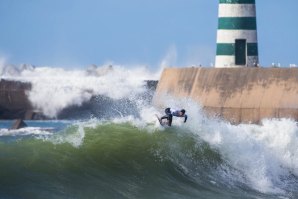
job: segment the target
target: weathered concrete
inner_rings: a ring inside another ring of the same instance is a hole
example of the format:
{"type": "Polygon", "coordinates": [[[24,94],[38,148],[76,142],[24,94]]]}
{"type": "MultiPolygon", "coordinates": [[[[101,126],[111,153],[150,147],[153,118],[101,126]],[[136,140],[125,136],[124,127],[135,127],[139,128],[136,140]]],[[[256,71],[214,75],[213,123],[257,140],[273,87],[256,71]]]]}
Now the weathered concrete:
{"type": "Polygon", "coordinates": [[[163,103],[157,100],[158,96],[166,94],[178,97],[188,97],[200,103],[209,115],[217,115],[233,123],[258,123],[264,118],[291,118],[298,120],[298,68],[166,68],[163,72],[157,87],[154,99],[154,103],[159,106],[163,103]]]}

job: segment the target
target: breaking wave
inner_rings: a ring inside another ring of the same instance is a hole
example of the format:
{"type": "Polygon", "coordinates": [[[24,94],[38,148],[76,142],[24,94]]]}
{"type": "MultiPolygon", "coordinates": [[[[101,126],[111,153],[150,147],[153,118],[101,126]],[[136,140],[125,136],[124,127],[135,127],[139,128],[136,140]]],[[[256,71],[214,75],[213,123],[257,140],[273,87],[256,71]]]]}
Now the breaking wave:
{"type": "Polygon", "coordinates": [[[175,117],[173,128],[160,127],[153,115],[159,111],[152,108],[143,111],[143,118],[137,118],[133,116],[117,117],[111,120],[101,120],[95,119],[67,123],[65,128],[48,132],[45,130],[38,133],[29,128],[16,131],[11,134],[2,129],[0,137],[0,148],[1,170],[0,174],[1,196],[13,196],[13,198],[36,196],[46,198],[92,198],[96,197],[109,198],[244,198],[296,198],[298,194],[298,177],[297,150],[298,128],[295,122],[290,120],[264,120],[262,125],[233,125],[217,119],[206,118],[203,112],[191,102],[183,104],[189,112],[189,121],[185,124],[175,117]]]}

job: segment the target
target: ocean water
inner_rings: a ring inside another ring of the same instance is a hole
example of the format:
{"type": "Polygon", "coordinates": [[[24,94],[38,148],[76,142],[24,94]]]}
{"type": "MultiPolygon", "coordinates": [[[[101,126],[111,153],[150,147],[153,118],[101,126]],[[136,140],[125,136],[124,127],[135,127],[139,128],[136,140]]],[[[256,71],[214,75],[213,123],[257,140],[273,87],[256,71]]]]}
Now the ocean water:
{"type": "Polygon", "coordinates": [[[154,114],[163,115],[163,108],[153,107],[143,94],[143,80],[151,76],[146,72],[140,72],[138,77],[130,76],[130,80],[122,79],[123,75],[133,73],[134,69],[125,70],[116,67],[111,74],[86,73],[86,71],[68,71],[46,68],[21,70],[13,78],[6,74],[4,78],[31,81],[34,89],[28,94],[34,104],[55,118],[64,107],[71,106],[79,106],[85,100],[89,100],[88,92],[100,96],[92,106],[87,108],[81,116],[77,113],[65,120],[27,121],[28,127],[17,130],[8,130],[14,121],[0,121],[0,198],[16,199],[23,198],[124,198],[152,198],[179,199],[183,198],[222,199],[238,198],[273,199],[298,198],[298,127],[296,122],[288,119],[279,119],[263,120],[260,125],[248,124],[233,125],[218,118],[208,118],[199,105],[188,99],[177,99],[168,96],[165,100],[170,107],[182,107],[186,109],[189,118],[186,124],[180,118],[174,118],[172,128],[161,127],[154,114]],[[44,97],[47,91],[53,97],[58,97],[55,93],[69,93],[53,100],[53,104],[44,97]],[[122,82],[121,88],[116,82],[107,88],[102,78],[107,79],[109,83],[113,82],[110,78],[122,82]],[[43,84],[43,90],[38,94],[39,84],[43,84]],[[41,82],[47,79],[53,83],[41,82]],[[51,76],[55,72],[62,75],[51,76]],[[90,82],[83,82],[90,78],[90,82]]]}
{"type": "MultiPolygon", "coordinates": [[[[293,121],[266,121],[263,126],[244,125],[240,126],[234,126],[216,121],[205,121],[194,131],[191,126],[175,125],[170,128],[164,128],[153,122],[144,124],[140,121],[135,122],[132,118],[110,121],[101,121],[93,119],[89,121],[49,121],[35,122],[25,121],[32,126],[21,130],[8,130],[4,128],[0,131],[0,198],[294,198],[298,198],[297,157],[297,127],[293,121]],[[285,129],[286,125],[292,128],[285,129]]],[[[10,121],[2,121],[2,125],[10,121]]]]}

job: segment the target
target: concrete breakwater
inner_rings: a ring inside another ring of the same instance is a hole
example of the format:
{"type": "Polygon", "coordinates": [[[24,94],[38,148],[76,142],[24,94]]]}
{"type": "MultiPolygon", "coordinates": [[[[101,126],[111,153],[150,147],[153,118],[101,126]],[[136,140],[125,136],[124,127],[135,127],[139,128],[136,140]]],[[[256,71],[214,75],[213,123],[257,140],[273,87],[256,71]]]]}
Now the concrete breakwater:
{"type": "Polygon", "coordinates": [[[290,118],[298,120],[298,68],[193,68],[166,68],[163,72],[159,82],[157,88],[154,98],[154,103],[158,106],[165,106],[162,102],[158,100],[160,95],[170,95],[176,97],[188,97],[201,104],[204,110],[211,116],[219,116],[233,123],[258,123],[265,118],[290,118]]]}

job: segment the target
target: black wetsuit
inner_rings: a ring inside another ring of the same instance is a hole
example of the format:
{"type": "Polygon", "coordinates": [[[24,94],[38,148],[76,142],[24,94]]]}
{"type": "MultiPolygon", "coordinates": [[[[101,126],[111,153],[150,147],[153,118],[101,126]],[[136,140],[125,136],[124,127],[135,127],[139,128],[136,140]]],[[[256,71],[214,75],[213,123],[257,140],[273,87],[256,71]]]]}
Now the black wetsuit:
{"type": "Polygon", "coordinates": [[[163,119],[167,119],[168,121],[168,126],[171,126],[172,122],[173,115],[174,116],[178,117],[182,117],[186,118],[184,120],[185,123],[187,120],[187,115],[185,114],[182,115],[178,114],[182,111],[179,110],[175,111],[177,110],[173,110],[170,108],[166,108],[165,111],[166,115],[162,117],[161,116],[161,120],[163,119]]]}

